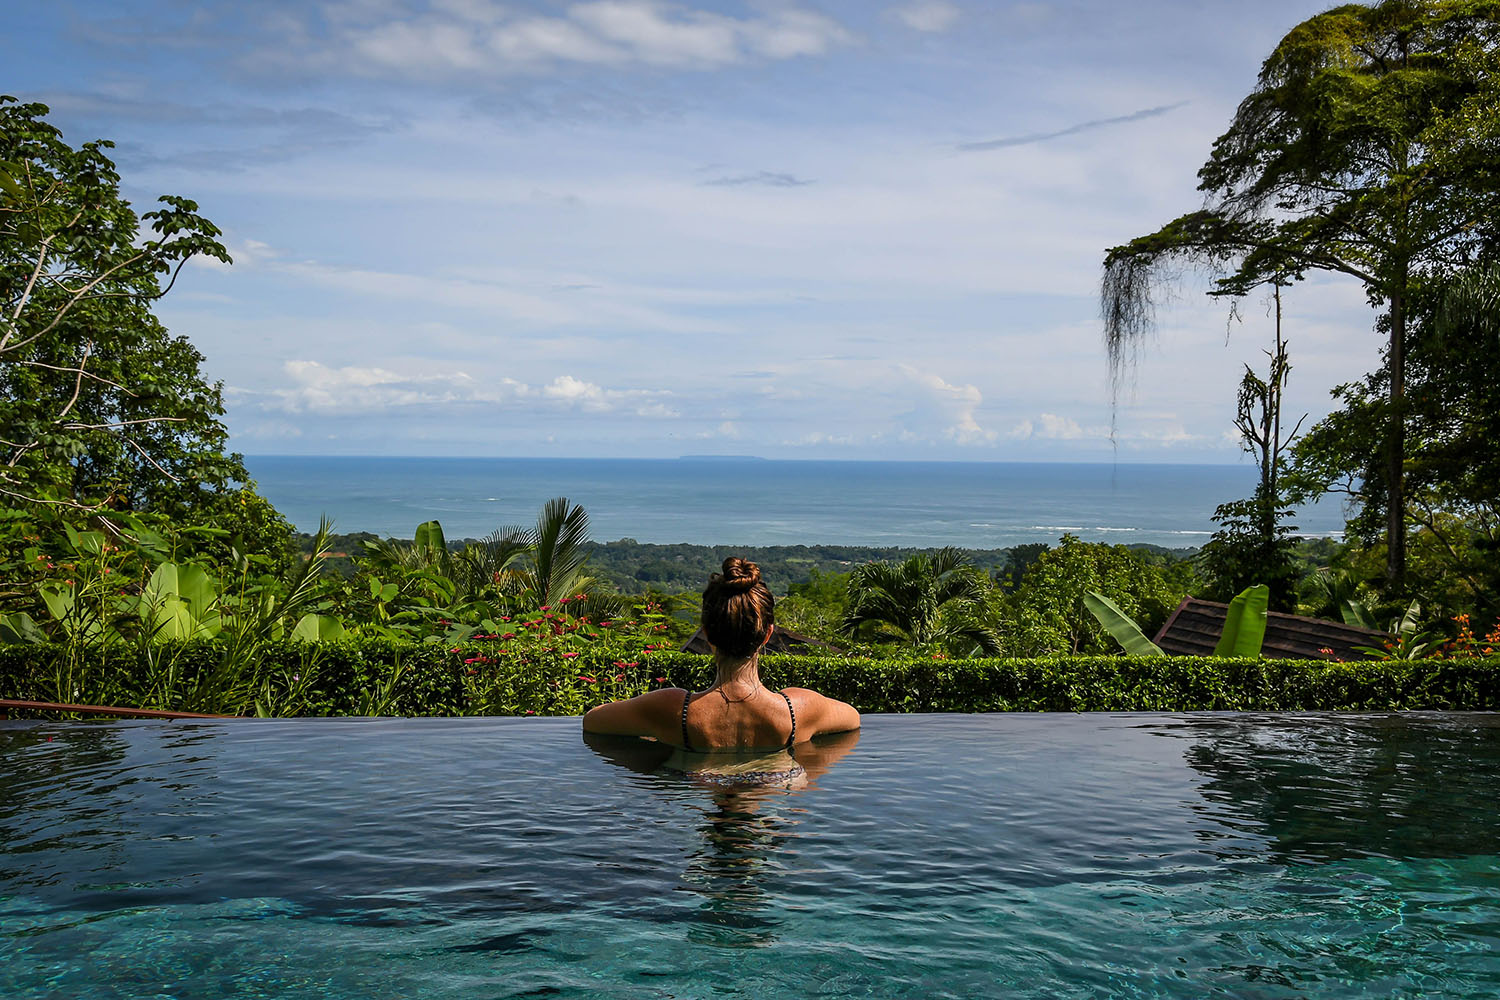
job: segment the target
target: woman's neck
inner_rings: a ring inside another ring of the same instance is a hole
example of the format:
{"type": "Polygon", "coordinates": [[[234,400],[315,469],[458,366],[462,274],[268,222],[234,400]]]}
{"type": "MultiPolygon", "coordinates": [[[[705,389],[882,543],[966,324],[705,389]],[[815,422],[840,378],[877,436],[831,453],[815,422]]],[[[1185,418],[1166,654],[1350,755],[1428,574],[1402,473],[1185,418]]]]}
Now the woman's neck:
{"type": "Polygon", "coordinates": [[[760,683],[758,668],[758,655],[752,655],[747,658],[716,656],[715,660],[717,676],[713,687],[739,689],[759,687],[760,683]]]}

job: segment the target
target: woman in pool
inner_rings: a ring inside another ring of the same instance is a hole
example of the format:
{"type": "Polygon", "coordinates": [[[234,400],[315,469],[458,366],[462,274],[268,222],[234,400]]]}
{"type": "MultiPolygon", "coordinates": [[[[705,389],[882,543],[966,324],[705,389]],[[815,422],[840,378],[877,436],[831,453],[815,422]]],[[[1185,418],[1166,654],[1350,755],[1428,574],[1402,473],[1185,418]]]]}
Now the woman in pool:
{"type": "Polygon", "coordinates": [[[849,705],[807,689],[787,688],[775,694],[760,684],[758,655],[772,633],[774,599],[754,563],[732,556],[723,562],[723,572],[712,575],[702,597],[702,623],[704,634],[713,647],[717,678],[704,692],[691,692],[676,688],[656,690],[628,700],[597,706],[583,717],[584,732],[649,737],[689,752],[732,750],[787,750],[820,734],[851,731],[860,728],[860,714],[849,705]]]}

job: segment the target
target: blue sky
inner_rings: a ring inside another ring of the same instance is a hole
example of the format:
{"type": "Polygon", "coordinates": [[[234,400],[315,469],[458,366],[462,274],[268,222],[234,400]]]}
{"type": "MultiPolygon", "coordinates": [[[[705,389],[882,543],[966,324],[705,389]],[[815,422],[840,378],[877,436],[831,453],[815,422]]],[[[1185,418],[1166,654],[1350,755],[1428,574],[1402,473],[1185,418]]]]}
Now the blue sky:
{"type": "MultiPolygon", "coordinates": [[[[1236,462],[1231,417],[1242,363],[1261,362],[1272,331],[1263,300],[1245,301],[1238,324],[1189,277],[1167,304],[1120,403],[1114,439],[1097,301],[1102,252],[1199,205],[1195,174],[1278,38],[1324,4],[1297,2],[743,2],[404,0],[58,3],[22,5],[0,41],[4,92],[49,104],[69,139],[112,138],[128,194],[141,210],[162,192],[191,196],[224,231],[235,265],[191,267],[158,313],[205,354],[207,374],[224,382],[234,446],[247,453],[637,456],[726,453],[795,458],[1236,462]]],[[[1329,389],[1375,367],[1379,342],[1361,288],[1344,280],[1307,280],[1286,295],[1293,414],[1327,412],[1329,389]]]]}

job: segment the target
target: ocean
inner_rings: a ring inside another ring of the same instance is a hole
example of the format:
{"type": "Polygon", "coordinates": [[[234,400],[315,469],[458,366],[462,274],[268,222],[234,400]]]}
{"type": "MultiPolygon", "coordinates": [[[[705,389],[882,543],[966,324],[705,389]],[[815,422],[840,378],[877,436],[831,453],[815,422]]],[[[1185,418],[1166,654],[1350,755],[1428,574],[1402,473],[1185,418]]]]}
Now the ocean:
{"type": "MultiPolygon", "coordinates": [[[[245,461],[260,489],[301,531],[313,531],[325,513],[338,530],[410,538],[418,523],[438,518],[448,538],[481,537],[503,526],[531,525],[545,500],[563,495],[587,508],[594,541],[630,538],[643,543],[782,545],[957,546],[987,550],[1031,542],[1055,543],[1065,532],[1093,542],[1148,543],[1176,548],[1202,545],[1215,528],[1210,518],[1217,504],[1250,495],[1257,473],[1252,465],[790,461],[747,459],[612,459],[412,458],[249,456],[245,461]]],[[[1339,535],[1343,527],[1342,505],[1332,499],[1298,512],[1293,522],[1304,535],[1339,535]]]]}

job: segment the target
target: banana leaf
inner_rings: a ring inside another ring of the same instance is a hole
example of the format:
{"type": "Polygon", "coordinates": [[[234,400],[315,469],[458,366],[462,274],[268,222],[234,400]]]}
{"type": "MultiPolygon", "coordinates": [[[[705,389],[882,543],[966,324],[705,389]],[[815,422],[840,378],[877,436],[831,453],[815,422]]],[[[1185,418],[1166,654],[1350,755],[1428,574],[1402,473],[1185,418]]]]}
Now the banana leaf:
{"type": "Polygon", "coordinates": [[[1214,651],[1214,656],[1233,657],[1259,657],[1268,622],[1269,587],[1262,584],[1250,587],[1238,594],[1229,604],[1224,630],[1214,651]]]}
{"type": "Polygon", "coordinates": [[[298,621],[292,632],[292,637],[309,642],[319,642],[337,640],[345,635],[345,627],[337,617],[308,613],[298,621]]]}
{"type": "Polygon", "coordinates": [[[1147,638],[1136,623],[1103,594],[1090,591],[1083,599],[1086,607],[1113,638],[1123,647],[1127,654],[1141,656],[1164,655],[1162,650],[1147,638]]]}

